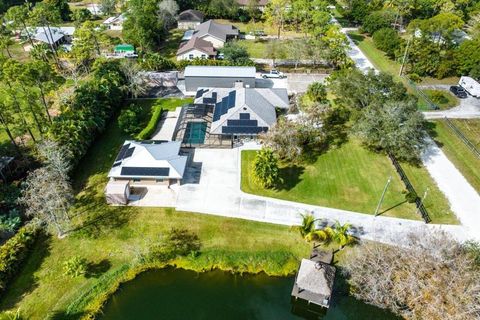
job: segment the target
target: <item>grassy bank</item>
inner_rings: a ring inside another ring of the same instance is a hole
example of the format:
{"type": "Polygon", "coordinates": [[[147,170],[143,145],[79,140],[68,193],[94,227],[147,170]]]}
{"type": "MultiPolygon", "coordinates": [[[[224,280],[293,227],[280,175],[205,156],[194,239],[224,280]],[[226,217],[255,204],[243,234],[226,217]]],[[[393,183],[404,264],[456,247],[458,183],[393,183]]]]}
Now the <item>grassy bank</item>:
{"type": "MultiPolygon", "coordinates": [[[[83,294],[96,286],[104,275],[114,271],[138,257],[138,253],[145,249],[149,243],[172,228],[186,228],[197,233],[202,243],[202,253],[197,259],[183,258],[174,262],[180,267],[198,270],[217,268],[234,271],[257,272],[264,271],[270,274],[291,274],[297,269],[296,261],[308,255],[310,246],[301,239],[297,231],[284,226],[184,212],[163,208],[113,207],[105,205],[104,190],[107,180],[107,174],[121,145],[128,136],[121,133],[116,121],[112,121],[105,132],[92,147],[73,177],[74,186],[78,193],[76,205],[73,211],[75,230],[66,239],[49,238],[37,244],[21,272],[1,299],[0,306],[1,311],[10,309],[15,310],[19,308],[26,319],[43,319],[48,315],[56,314],[58,319],[65,319],[67,308],[83,294]],[[89,260],[91,272],[86,276],[74,278],[64,275],[62,262],[76,255],[89,260]]],[[[69,316],[69,319],[77,319],[81,314],[69,316]]]]}
{"type": "MultiPolygon", "coordinates": [[[[480,193],[480,158],[477,157],[454,132],[447,124],[444,120],[432,122],[434,139],[443,151],[472,186],[480,193]]],[[[471,141],[480,149],[480,120],[451,120],[464,134],[471,141]]]]}
{"type": "MultiPolygon", "coordinates": [[[[380,211],[382,215],[417,220],[422,219],[416,213],[415,205],[405,202],[404,186],[394,168],[386,156],[376,154],[365,149],[357,141],[350,141],[339,148],[331,150],[319,157],[315,163],[301,166],[289,166],[285,164],[281,166],[281,176],[284,182],[276,189],[264,189],[254,181],[252,174],[252,166],[256,151],[242,151],[242,178],[241,182],[242,190],[249,193],[276,198],[366,213],[373,214],[386,182],[389,176],[393,178],[380,211]]],[[[424,203],[434,223],[457,223],[456,218],[451,212],[447,201],[425,169],[405,164],[403,166],[417,191],[421,195],[429,187],[429,197],[424,203]]]]}

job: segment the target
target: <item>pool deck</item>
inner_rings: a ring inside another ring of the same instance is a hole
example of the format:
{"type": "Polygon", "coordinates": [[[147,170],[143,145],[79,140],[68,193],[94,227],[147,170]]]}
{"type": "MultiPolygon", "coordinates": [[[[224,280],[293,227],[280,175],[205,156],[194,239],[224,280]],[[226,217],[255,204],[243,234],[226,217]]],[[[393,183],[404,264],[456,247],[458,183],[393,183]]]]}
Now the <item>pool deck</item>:
{"type": "Polygon", "coordinates": [[[177,124],[179,120],[182,108],[178,106],[175,111],[168,111],[165,117],[160,120],[158,124],[157,129],[151,139],[154,140],[159,140],[172,141],[173,137],[177,124]]]}

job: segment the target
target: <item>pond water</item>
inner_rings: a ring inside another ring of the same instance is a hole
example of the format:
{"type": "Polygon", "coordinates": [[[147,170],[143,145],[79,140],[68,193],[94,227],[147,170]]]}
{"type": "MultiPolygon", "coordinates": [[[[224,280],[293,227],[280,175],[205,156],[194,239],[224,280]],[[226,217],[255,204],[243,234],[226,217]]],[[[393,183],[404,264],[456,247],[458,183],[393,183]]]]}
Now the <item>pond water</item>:
{"type": "MultiPolygon", "coordinates": [[[[291,313],[290,295],[294,279],[293,277],[282,278],[278,277],[270,277],[264,274],[256,275],[234,275],[220,271],[200,273],[178,269],[165,269],[146,272],[140,275],[136,279],[122,285],[118,292],[110,298],[104,309],[102,320],[177,319],[264,319],[268,320],[295,319],[304,319],[291,313]]],[[[365,304],[353,298],[339,293],[332,301],[332,305],[326,314],[322,319],[353,319],[358,320],[365,319],[372,320],[377,319],[388,320],[397,318],[382,310],[365,304]]]]}

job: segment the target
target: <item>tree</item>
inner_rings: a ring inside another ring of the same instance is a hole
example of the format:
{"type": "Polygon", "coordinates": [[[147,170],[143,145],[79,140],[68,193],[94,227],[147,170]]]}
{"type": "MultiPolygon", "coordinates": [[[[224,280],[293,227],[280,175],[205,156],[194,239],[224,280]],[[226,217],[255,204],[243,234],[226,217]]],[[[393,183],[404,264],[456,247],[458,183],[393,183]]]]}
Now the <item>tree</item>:
{"type": "Polygon", "coordinates": [[[475,259],[477,255],[470,250],[469,246],[458,243],[451,236],[439,231],[413,233],[399,240],[399,246],[390,246],[375,242],[363,243],[350,251],[346,258],[345,272],[352,287],[351,291],[356,298],[381,308],[388,309],[405,319],[477,319],[480,314],[480,277],[479,266],[475,259]]]}
{"type": "Polygon", "coordinates": [[[146,94],[147,88],[145,82],[145,76],[137,64],[127,59],[121,66],[126,79],[126,87],[128,92],[132,98],[136,98],[140,95],[146,94]]]}
{"type": "Polygon", "coordinates": [[[162,0],[159,4],[157,14],[160,21],[162,21],[164,29],[167,30],[172,27],[175,23],[178,15],[179,8],[175,0],[162,0]]]}
{"type": "Polygon", "coordinates": [[[222,18],[237,18],[239,11],[238,4],[236,0],[209,0],[208,5],[202,6],[206,8],[203,10],[207,16],[211,17],[222,18]]]}
{"type": "Polygon", "coordinates": [[[480,12],[475,13],[477,14],[472,15],[467,25],[467,29],[472,38],[479,38],[480,36],[480,12]]]}
{"type": "MultiPolygon", "coordinates": [[[[18,202],[26,207],[26,215],[32,217],[40,223],[45,225],[51,231],[55,230],[59,238],[64,236],[70,224],[70,219],[68,211],[73,202],[74,197],[68,176],[64,170],[69,167],[66,149],[57,145],[53,150],[48,147],[49,151],[45,151],[46,155],[52,152],[57,152],[55,156],[51,155],[44,166],[31,172],[26,179],[21,197],[18,202]]],[[[43,147],[44,146],[40,145],[40,154],[43,147]]]]}
{"type": "Polygon", "coordinates": [[[333,231],[326,232],[331,235],[332,240],[334,240],[340,247],[342,250],[345,246],[350,245],[354,243],[355,239],[349,232],[350,228],[351,230],[351,225],[347,223],[342,225],[339,221],[336,221],[332,230],[334,231],[332,232],[333,231]]]}
{"type": "Polygon", "coordinates": [[[74,256],[69,259],[65,261],[64,262],[63,264],[64,274],[73,278],[81,276],[86,274],[88,266],[88,262],[86,259],[79,256],[74,256]]]}
{"type": "Polygon", "coordinates": [[[61,19],[63,21],[70,21],[71,16],[72,12],[69,5],[67,0],[43,0],[43,3],[49,7],[53,12],[53,14],[58,15],[61,19]]]}
{"type": "Polygon", "coordinates": [[[359,110],[368,106],[374,103],[380,104],[388,100],[398,101],[402,101],[408,98],[406,88],[400,83],[395,82],[392,76],[389,74],[381,72],[377,75],[374,71],[365,74],[358,70],[353,70],[342,70],[334,72],[328,79],[328,86],[335,97],[336,104],[341,105],[347,108],[351,108],[359,110]]]}
{"type": "Polygon", "coordinates": [[[279,178],[279,173],[278,160],[272,150],[267,148],[263,148],[257,152],[254,162],[254,176],[257,182],[266,188],[271,188],[278,182],[279,178]]]}
{"type": "Polygon", "coordinates": [[[12,58],[12,55],[10,51],[10,46],[14,44],[15,43],[12,39],[10,35],[0,35],[0,50],[3,54],[4,49],[6,51],[9,58],[12,58]]]}
{"type": "Polygon", "coordinates": [[[396,54],[400,47],[401,39],[398,35],[397,31],[391,28],[383,28],[378,30],[373,33],[373,40],[376,47],[381,50],[385,52],[390,58],[394,58],[396,54]]]}
{"type": "Polygon", "coordinates": [[[247,7],[247,12],[249,16],[252,20],[255,25],[256,18],[261,14],[261,13],[259,9],[258,8],[259,4],[259,0],[248,0],[247,7]]]}
{"type": "Polygon", "coordinates": [[[106,15],[111,15],[115,14],[116,10],[117,1],[115,0],[101,0],[100,3],[100,8],[102,13],[106,15]]]}
{"type": "Polygon", "coordinates": [[[5,15],[5,18],[13,23],[12,27],[18,29],[25,30],[28,40],[33,48],[34,46],[31,34],[27,27],[29,16],[29,11],[30,9],[28,4],[21,5],[14,6],[9,9],[5,15]]]}
{"type": "Polygon", "coordinates": [[[480,78],[480,38],[476,38],[474,39],[465,41],[456,49],[454,61],[455,60],[457,64],[457,75],[469,75],[475,78],[480,78]]]}
{"type": "Polygon", "coordinates": [[[280,39],[281,30],[283,29],[285,21],[286,21],[288,0],[271,0],[267,5],[263,14],[265,19],[267,23],[273,25],[277,27],[277,38],[280,39]]]}
{"type": "Polygon", "coordinates": [[[389,28],[394,21],[394,15],[391,11],[385,10],[377,11],[371,13],[363,19],[362,30],[372,35],[374,32],[383,28],[389,28]]]}
{"type": "Polygon", "coordinates": [[[327,29],[324,35],[321,37],[320,46],[323,47],[323,57],[336,68],[340,67],[344,67],[348,66],[350,60],[347,55],[346,52],[349,47],[348,40],[345,34],[341,32],[338,26],[334,25],[330,25],[327,29]]]}
{"type": "Polygon", "coordinates": [[[123,34],[125,41],[131,43],[145,51],[152,51],[159,46],[162,40],[165,39],[166,34],[166,30],[164,27],[164,22],[159,19],[157,15],[158,5],[158,0],[130,0],[127,5],[128,9],[125,14],[126,15],[126,19],[123,25],[123,34]]]}
{"type": "Polygon", "coordinates": [[[84,8],[80,9],[78,9],[73,11],[71,17],[71,19],[75,22],[75,26],[78,28],[82,23],[88,20],[91,20],[93,16],[92,15],[92,14],[88,9],[84,8]]]}
{"type": "Polygon", "coordinates": [[[139,118],[140,113],[141,109],[132,104],[129,108],[123,109],[118,118],[118,124],[121,130],[129,135],[133,135],[139,132],[141,129],[139,118]]]}
{"type": "Polygon", "coordinates": [[[425,121],[422,114],[418,111],[416,100],[410,99],[405,101],[387,101],[383,105],[373,104],[364,109],[354,128],[355,133],[359,136],[364,144],[372,150],[388,152],[394,155],[397,159],[405,161],[414,162],[419,161],[421,154],[427,145],[425,127],[425,121]]]}
{"type": "Polygon", "coordinates": [[[249,60],[249,54],[246,48],[240,45],[237,42],[233,41],[231,42],[227,42],[223,48],[222,47],[221,51],[224,55],[224,59],[230,61],[234,63],[242,63],[249,60]]]}
{"type": "Polygon", "coordinates": [[[1,128],[3,128],[12,144],[19,155],[21,153],[12,131],[11,126],[13,123],[13,119],[12,115],[7,108],[7,107],[1,100],[0,103],[0,124],[1,128]]]}

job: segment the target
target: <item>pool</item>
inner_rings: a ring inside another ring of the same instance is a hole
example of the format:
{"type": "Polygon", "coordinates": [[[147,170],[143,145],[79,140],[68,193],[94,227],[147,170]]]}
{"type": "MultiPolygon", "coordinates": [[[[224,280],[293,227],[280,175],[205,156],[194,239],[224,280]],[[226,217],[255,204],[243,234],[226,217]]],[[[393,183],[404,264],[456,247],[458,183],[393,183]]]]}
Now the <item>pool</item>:
{"type": "Polygon", "coordinates": [[[188,122],[183,140],[184,143],[191,144],[203,144],[205,140],[205,138],[207,127],[207,123],[205,122],[188,122]]]}

